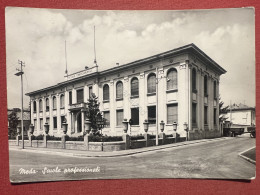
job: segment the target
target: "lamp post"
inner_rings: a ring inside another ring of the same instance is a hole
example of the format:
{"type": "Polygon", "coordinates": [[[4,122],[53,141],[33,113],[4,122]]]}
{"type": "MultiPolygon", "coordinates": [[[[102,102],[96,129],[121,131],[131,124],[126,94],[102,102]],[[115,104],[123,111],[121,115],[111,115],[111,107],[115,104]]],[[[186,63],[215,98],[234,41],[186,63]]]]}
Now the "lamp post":
{"type": "Polygon", "coordinates": [[[165,124],[163,120],[160,122],[160,129],[163,134],[164,128],[164,126],[165,124]]]}
{"type": "Polygon", "coordinates": [[[123,123],[123,127],[124,133],[127,133],[128,129],[128,123],[127,119],[125,119],[121,122],[123,123]]]}
{"type": "Polygon", "coordinates": [[[148,120],[144,120],[143,124],[145,133],[147,133],[148,132],[149,124],[148,120]]]}
{"type": "Polygon", "coordinates": [[[186,137],[186,141],[188,141],[189,137],[188,139],[188,133],[189,129],[188,128],[188,124],[185,122],[183,125],[184,129],[187,133],[186,137]]]}
{"type": "Polygon", "coordinates": [[[173,122],[173,130],[175,134],[175,144],[177,141],[177,123],[175,122],[173,122]]]}

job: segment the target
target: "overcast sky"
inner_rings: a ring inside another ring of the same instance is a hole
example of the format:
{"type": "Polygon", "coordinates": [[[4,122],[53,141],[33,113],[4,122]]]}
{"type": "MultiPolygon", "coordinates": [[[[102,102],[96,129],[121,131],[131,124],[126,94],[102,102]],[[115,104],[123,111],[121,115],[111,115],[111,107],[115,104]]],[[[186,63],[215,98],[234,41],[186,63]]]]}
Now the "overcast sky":
{"type": "MultiPolygon", "coordinates": [[[[250,106],[255,106],[255,27],[254,10],[249,8],[233,9],[174,11],[104,11],[40,9],[7,7],[6,12],[6,29],[8,108],[20,107],[20,78],[13,75],[18,67],[18,59],[25,61],[24,92],[29,92],[53,85],[64,80],[65,62],[65,39],[67,43],[67,60],[69,73],[83,70],[85,66],[92,66],[94,57],[93,46],[93,26],[96,25],[96,47],[99,70],[107,69],[115,66],[116,62],[123,64],[182,46],[187,44],[194,43],[228,72],[220,78],[220,96],[227,106],[230,100],[234,103],[245,103],[250,106]]],[[[24,105],[28,108],[29,100],[26,96],[24,105]]]]}

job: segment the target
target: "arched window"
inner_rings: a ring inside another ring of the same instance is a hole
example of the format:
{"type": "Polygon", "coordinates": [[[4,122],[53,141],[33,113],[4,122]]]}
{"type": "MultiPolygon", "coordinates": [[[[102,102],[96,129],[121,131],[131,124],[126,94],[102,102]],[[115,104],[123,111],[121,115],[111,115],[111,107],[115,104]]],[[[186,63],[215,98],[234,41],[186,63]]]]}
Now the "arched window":
{"type": "Polygon", "coordinates": [[[167,74],[167,90],[176,89],[178,88],[178,84],[177,71],[176,69],[170,69],[167,74]]]}
{"type": "Polygon", "coordinates": [[[65,105],[64,100],[64,94],[61,94],[60,97],[60,108],[64,108],[64,103],[65,105]]]}
{"type": "Polygon", "coordinates": [[[196,92],[196,70],[194,67],[192,70],[192,92],[196,92]]]}
{"type": "Polygon", "coordinates": [[[46,110],[48,113],[49,109],[49,98],[46,98],[46,110]]]}
{"type": "Polygon", "coordinates": [[[153,73],[148,76],[147,85],[147,89],[148,91],[146,92],[151,93],[155,93],[156,91],[156,75],[153,73]]]}
{"type": "Polygon", "coordinates": [[[57,101],[55,96],[53,96],[53,109],[57,109],[57,101]]]}
{"type": "Polygon", "coordinates": [[[214,97],[216,100],[217,96],[217,83],[218,82],[214,81],[214,97]]]}
{"type": "Polygon", "coordinates": [[[33,101],[33,112],[36,112],[36,106],[37,108],[36,104],[36,101],[33,101]]]}
{"type": "Polygon", "coordinates": [[[109,85],[107,84],[106,83],[103,87],[103,101],[109,101],[109,85]]]}
{"type": "Polygon", "coordinates": [[[39,111],[42,112],[43,110],[43,108],[42,105],[43,107],[42,103],[42,99],[40,99],[39,102],[39,111]]]}
{"type": "Polygon", "coordinates": [[[118,81],[116,85],[116,99],[123,99],[123,83],[120,81],[118,81]]]}
{"type": "Polygon", "coordinates": [[[135,76],[131,81],[131,96],[138,96],[139,94],[139,82],[137,78],[135,76]]]}
{"type": "Polygon", "coordinates": [[[204,77],[204,96],[207,96],[208,94],[208,79],[206,74],[204,77]]]}

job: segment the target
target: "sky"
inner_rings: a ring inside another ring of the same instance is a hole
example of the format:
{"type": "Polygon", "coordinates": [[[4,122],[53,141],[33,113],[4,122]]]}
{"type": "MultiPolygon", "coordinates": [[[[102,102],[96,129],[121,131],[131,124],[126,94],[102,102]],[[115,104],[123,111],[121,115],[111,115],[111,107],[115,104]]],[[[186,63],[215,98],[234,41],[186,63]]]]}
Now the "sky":
{"type": "MultiPolygon", "coordinates": [[[[66,41],[68,73],[72,73],[83,70],[85,66],[93,67],[94,55],[94,25],[96,30],[96,55],[100,71],[114,67],[116,63],[123,64],[163,52],[192,43],[196,45],[228,72],[220,77],[220,95],[226,106],[231,103],[244,103],[250,106],[255,106],[255,16],[254,9],[250,8],[198,10],[174,11],[118,11],[72,10],[7,7],[5,12],[6,20],[6,48],[7,94],[8,108],[20,107],[20,78],[14,75],[19,67],[18,60],[25,61],[24,73],[24,93],[29,92],[53,85],[63,81],[66,64],[65,55],[65,39],[66,41]]],[[[24,95],[24,108],[29,106],[29,98],[24,95]]]]}

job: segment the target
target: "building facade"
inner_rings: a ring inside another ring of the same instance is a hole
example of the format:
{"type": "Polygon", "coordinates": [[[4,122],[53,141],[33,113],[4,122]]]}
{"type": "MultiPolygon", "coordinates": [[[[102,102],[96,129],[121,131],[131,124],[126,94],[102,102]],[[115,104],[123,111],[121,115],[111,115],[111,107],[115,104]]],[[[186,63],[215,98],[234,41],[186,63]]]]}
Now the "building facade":
{"type": "Polygon", "coordinates": [[[144,119],[149,121],[149,134],[155,134],[160,122],[164,121],[166,134],[173,133],[173,122],[177,122],[177,132],[182,136],[186,136],[184,129],[183,124],[187,122],[190,133],[210,131],[219,131],[219,104],[218,100],[219,94],[219,83],[220,75],[227,72],[210,58],[206,54],[193,44],[191,44],[123,65],[118,65],[105,71],[98,71],[98,67],[96,63],[94,66],[73,74],[65,75],[65,81],[59,83],[53,86],[28,93],[31,101],[31,122],[35,127],[35,134],[41,134],[45,131],[43,125],[47,122],[50,126],[50,135],[62,136],[62,122],[66,116],[68,127],[68,135],[75,136],[82,135],[84,130],[84,126],[86,103],[93,92],[96,95],[100,103],[100,109],[107,121],[106,125],[102,133],[108,135],[122,135],[123,131],[122,123],[123,119],[132,119],[131,134],[140,134],[144,133],[143,126],[144,119]]]}

